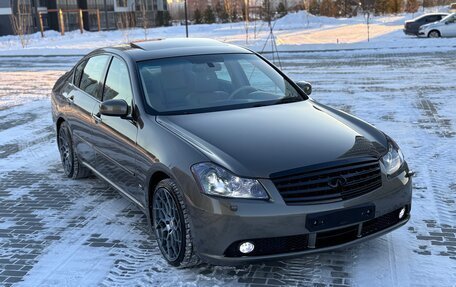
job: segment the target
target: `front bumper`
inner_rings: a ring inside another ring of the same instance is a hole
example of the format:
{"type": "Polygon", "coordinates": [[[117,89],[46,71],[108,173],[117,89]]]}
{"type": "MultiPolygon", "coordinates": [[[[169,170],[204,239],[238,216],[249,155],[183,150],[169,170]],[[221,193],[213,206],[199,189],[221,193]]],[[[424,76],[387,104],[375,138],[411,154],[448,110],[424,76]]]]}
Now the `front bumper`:
{"type": "Polygon", "coordinates": [[[419,37],[427,37],[427,33],[424,31],[420,30],[417,35],[419,37]]]}
{"type": "Polygon", "coordinates": [[[194,246],[201,259],[209,263],[221,265],[234,265],[296,257],[305,254],[325,251],[342,247],[387,233],[405,224],[410,217],[412,189],[411,180],[406,170],[393,179],[383,178],[383,186],[371,192],[352,199],[329,203],[313,204],[294,206],[286,205],[273,183],[267,179],[261,181],[272,197],[270,201],[213,198],[203,195],[204,199],[191,202],[188,206],[192,222],[192,234],[194,246]],[[306,226],[307,218],[317,213],[326,213],[339,212],[367,205],[375,207],[375,215],[368,219],[316,231],[309,230],[306,226]],[[278,252],[269,252],[265,255],[240,256],[236,253],[239,243],[244,241],[261,242],[278,252]],[[385,217],[392,218],[403,206],[408,209],[403,219],[385,221],[385,217]],[[283,238],[288,238],[293,243],[284,243],[283,238]],[[370,226],[369,232],[365,231],[364,226],[370,226]],[[283,249],[275,249],[279,244],[283,249]],[[290,245],[289,251],[285,248],[290,245]]]}
{"type": "Polygon", "coordinates": [[[403,31],[405,35],[416,36],[417,36],[418,32],[419,31],[414,30],[416,31],[414,31],[410,29],[404,28],[403,31]]]}

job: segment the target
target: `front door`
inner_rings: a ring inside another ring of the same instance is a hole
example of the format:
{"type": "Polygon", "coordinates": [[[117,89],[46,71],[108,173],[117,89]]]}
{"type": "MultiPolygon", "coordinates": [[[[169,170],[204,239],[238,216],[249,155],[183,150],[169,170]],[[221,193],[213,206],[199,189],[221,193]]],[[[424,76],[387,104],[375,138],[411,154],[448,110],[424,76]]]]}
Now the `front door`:
{"type": "Polygon", "coordinates": [[[440,30],[443,37],[455,37],[456,35],[456,16],[453,16],[446,20],[446,21],[445,25],[442,26],[440,30]]]}
{"type": "MultiPolygon", "coordinates": [[[[139,185],[136,175],[136,161],[137,157],[136,146],[136,140],[138,129],[135,122],[130,117],[124,118],[101,115],[96,111],[94,116],[96,117],[96,126],[94,130],[94,138],[97,154],[96,169],[124,192],[128,193],[127,196],[140,203],[142,202],[139,185]]],[[[133,96],[128,68],[124,61],[116,57],[113,57],[108,70],[102,96],[103,101],[112,99],[125,100],[129,105],[129,111],[131,116],[132,110],[133,96]]]]}

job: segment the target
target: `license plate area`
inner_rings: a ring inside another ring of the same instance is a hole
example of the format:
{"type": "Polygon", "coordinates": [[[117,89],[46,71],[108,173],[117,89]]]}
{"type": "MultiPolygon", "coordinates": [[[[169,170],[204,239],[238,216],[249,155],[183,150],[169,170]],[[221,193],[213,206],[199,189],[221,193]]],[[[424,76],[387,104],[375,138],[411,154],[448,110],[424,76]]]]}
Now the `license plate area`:
{"type": "Polygon", "coordinates": [[[307,215],[306,228],[311,232],[319,231],[321,230],[335,228],[342,226],[353,224],[372,219],[375,217],[375,205],[370,204],[343,210],[323,212],[319,213],[315,213],[307,215]]]}

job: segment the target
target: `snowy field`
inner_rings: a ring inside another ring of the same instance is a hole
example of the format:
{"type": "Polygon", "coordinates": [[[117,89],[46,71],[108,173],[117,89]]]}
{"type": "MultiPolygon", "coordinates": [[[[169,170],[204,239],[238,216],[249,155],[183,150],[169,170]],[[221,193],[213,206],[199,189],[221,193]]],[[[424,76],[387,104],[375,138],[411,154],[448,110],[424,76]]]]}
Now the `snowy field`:
{"type": "Polygon", "coordinates": [[[283,70],[297,80],[308,80],[314,84],[313,98],[363,118],[392,136],[402,148],[411,168],[418,173],[414,181],[412,217],[407,225],[385,236],[341,250],[306,256],[298,259],[239,267],[217,267],[204,265],[193,269],[179,270],[169,267],[161,257],[153,237],[149,235],[145,218],[136,207],[102,182],[96,178],[74,181],[64,177],[60,163],[50,113],[49,92],[55,80],[76,61],[79,57],[0,58],[0,285],[37,286],[239,286],[456,286],[456,156],[454,152],[456,131],[456,100],[454,96],[456,51],[426,51],[396,52],[381,50],[374,50],[291,53],[281,53],[283,70]]]}

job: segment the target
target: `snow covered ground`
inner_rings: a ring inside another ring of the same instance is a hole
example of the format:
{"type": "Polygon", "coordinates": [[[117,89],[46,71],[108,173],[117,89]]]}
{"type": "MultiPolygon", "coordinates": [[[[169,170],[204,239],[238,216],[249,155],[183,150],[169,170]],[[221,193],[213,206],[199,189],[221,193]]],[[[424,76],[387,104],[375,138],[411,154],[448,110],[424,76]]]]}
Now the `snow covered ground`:
{"type": "MultiPolygon", "coordinates": [[[[367,41],[367,30],[366,21],[363,14],[353,18],[333,18],[313,16],[304,11],[291,13],[273,23],[276,40],[280,51],[336,50],[345,49],[371,49],[386,48],[408,51],[412,49],[451,50],[456,47],[456,38],[450,39],[421,39],[404,35],[402,29],[405,21],[421,15],[423,11],[413,14],[405,14],[373,17],[370,21],[370,42],[367,41]]],[[[145,39],[144,29],[137,29],[118,31],[87,32],[81,35],[79,31],[68,32],[63,37],[57,31],[45,31],[45,38],[41,38],[40,33],[36,33],[30,36],[30,42],[27,48],[21,48],[17,36],[6,36],[0,37],[0,56],[14,55],[83,55],[96,48],[145,39]]],[[[189,37],[206,37],[226,42],[247,46],[258,51],[262,51],[269,34],[268,23],[257,21],[249,23],[248,30],[248,41],[246,41],[246,25],[242,22],[236,23],[189,25],[189,37]]],[[[180,26],[151,28],[146,31],[148,39],[154,38],[185,37],[185,26],[180,26]]],[[[427,8],[426,12],[446,11],[448,7],[437,7],[435,8],[427,8]]]]}
{"type": "Polygon", "coordinates": [[[341,250],[306,256],[298,259],[239,267],[217,267],[204,265],[195,269],[177,270],[166,265],[148,229],[144,216],[131,204],[101,181],[94,178],[75,181],[64,178],[60,164],[50,113],[49,93],[54,81],[79,58],[65,57],[0,58],[0,285],[8,285],[19,281],[18,286],[117,286],[132,285],[155,286],[281,286],[455,286],[456,275],[456,156],[454,152],[456,131],[456,100],[454,96],[456,51],[428,51],[424,49],[397,53],[388,49],[301,53],[281,53],[283,70],[297,80],[308,80],[314,84],[314,99],[356,115],[372,123],[395,138],[402,148],[411,167],[415,172],[412,218],[407,225],[385,236],[341,250]]]}

